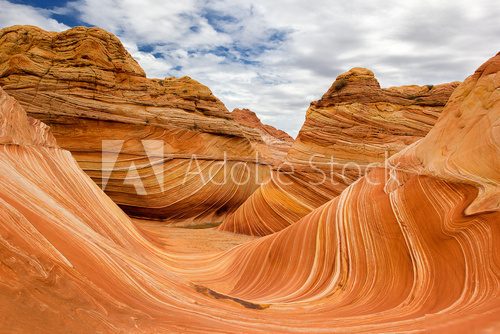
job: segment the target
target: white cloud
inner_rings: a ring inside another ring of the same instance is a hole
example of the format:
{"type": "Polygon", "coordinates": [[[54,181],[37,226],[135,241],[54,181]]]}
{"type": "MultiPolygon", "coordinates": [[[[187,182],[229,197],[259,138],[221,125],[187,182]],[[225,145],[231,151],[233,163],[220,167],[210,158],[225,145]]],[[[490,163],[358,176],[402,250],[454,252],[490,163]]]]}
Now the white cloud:
{"type": "Polygon", "coordinates": [[[229,38],[216,32],[213,27],[196,15],[196,9],[199,1],[193,0],[173,1],[151,0],[146,1],[134,0],[78,0],[68,4],[69,9],[76,13],[82,21],[108,30],[141,44],[173,43],[182,48],[199,47],[206,47],[229,42],[229,38]],[[195,33],[190,28],[195,26],[199,29],[195,33]]]}
{"type": "MultiPolygon", "coordinates": [[[[288,0],[188,0],[179,1],[144,0],[76,0],[58,12],[76,16],[83,22],[104,28],[118,35],[149,76],[154,77],[189,75],[205,84],[231,109],[235,107],[247,107],[254,110],[264,120],[295,135],[302,125],[308,105],[314,99],[318,99],[326,91],[337,75],[355,66],[362,66],[372,68],[383,86],[410,84],[431,84],[463,79],[489,57],[495,54],[500,43],[500,9],[494,0],[478,0],[473,3],[465,0],[433,1],[429,0],[387,1],[360,1],[339,2],[327,0],[308,1],[288,0]]],[[[38,16],[40,23],[30,23],[54,30],[60,30],[47,11],[32,9],[28,17],[38,16]],[[55,24],[54,28],[49,27],[47,22],[55,24]]],[[[0,24],[26,23],[19,17],[0,14],[0,24]]],[[[25,12],[29,6],[22,6],[25,12]]]]}
{"type": "Polygon", "coordinates": [[[14,4],[4,0],[0,0],[0,27],[5,27],[15,25],[34,25],[50,31],[60,31],[68,29],[69,27],[50,17],[52,13],[50,11],[25,5],[18,4],[14,4]]]}

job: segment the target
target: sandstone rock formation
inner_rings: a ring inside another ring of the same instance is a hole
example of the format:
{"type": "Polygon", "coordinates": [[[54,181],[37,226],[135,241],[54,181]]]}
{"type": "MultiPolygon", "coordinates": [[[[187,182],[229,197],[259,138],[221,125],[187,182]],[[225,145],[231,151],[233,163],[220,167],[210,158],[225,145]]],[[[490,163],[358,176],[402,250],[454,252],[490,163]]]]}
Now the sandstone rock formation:
{"type": "Polygon", "coordinates": [[[0,329],[7,332],[24,333],[42,332],[59,333],[133,333],[327,332],[385,333],[390,332],[498,332],[500,325],[500,228],[498,159],[500,148],[498,133],[500,117],[500,53],[481,67],[454,92],[435,126],[426,137],[390,158],[391,178],[386,181],[383,168],[372,168],[366,175],[349,186],[337,197],[324,204],[281,232],[251,241],[220,253],[177,254],[174,248],[153,243],[151,236],[138,229],[130,220],[79,167],[69,152],[58,148],[44,124],[29,119],[18,105],[0,89],[0,230],[0,329]],[[458,154],[463,150],[472,160],[458,154]]]}
{"type": "Polygon", "coordinates": [[[380,166],[390,156],[426,135],[436,121],[446,102],[458,83],[452,83],[433,86],[405,86],[382,89],[371,70],[362,68],[354,68],[337,78],[331,87],[319,101],[313,102],[307,112],[305,122],[280,169],[283,173],[274,173],[274,177],[262,186],[235,212],[227,217],[220,227],[221,230],[261,236],[276,232],[288,226],[337,195],[348,185],[363,175],[369,167],[380,166]]]}
{"type": "Polygon", "coordinates": [[[267,124],[263,124],[261,121],[253,111],[243,108],[245,109],[235,109],[231,112],[234,118],[238,123],[251,128],[257,129],[269,136],[273,137],[287,143],[293,142],[293,138],[285,132],[267,124]]]}
{"type": "Polygon", "coordinates": [[[276,149],[268,149],[266,143],[274,141],[261,129],[270,129],[261,124],[255,129],[234,121],[233,116],[208,88],[188,77],[159,79],[148,79],[140,67],[114,35],[97,28],[77,27],[61,33],[47,32],[32,26],[16,26],[0,30],[0,85],[23,105],[29,115],[48,124],[61,147],[71,151],[85,172],[111,196],[113,200],[131,215],[178,222],[219,223],[227,213],[236,208],[268,177],[270,166],[282,159],[281,145],[276,149]]]}
{"type": "Polygon", "coordinates": [[[38,120],[27,116],[17,101],[9,96],[0,89],[0,104],[1,108],[0,129],[0,145],[13,145],[32,146],[34,145],[50,147],[57,147],[57,143],[48,126],[38,120]]]}
{"type": "Polygon", "coordinates": [[[263,124],[254,112],[248,109],[234,109],[231,113],[235,121],[244,126],[255,129],[260,132],[263,143],[257,144],[260,150],[263,154],[266,161],[270,160],[274,162],[273,165],[279,165],[285,158],[288,151],[291,147],[294,141],[292,137],[285,132],[269,125],[263,124]]]}

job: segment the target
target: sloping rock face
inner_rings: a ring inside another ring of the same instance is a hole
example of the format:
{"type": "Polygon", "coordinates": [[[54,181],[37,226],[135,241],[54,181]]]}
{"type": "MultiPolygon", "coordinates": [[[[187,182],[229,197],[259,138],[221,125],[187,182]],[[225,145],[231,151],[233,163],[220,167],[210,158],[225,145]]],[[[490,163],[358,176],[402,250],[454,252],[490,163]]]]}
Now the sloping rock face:
{"type": "Polygon", "coordinates": [[[389,165],[393,167],[388,180],[384,169],[374,168],[336,197],[282,231],[219,253],[188,254],[156,247],[80,168],[69,152],[58,148],[44,124],[27,118],[20,106],[0,89],[0,309],[0,331],[19,333],[167,333],[345,332],[368,333],[411,332],[496,333],[500,328],[500,212],[494,199],[498,199],[499,168],[494,168],[500,153],[498,131],[500,116],[500,58],[500,53],[479,69],[455,91],[436,125],[425,138],[390,158],[389,165]],[[474,162],[459,156],[460,149],[473,156],[474,162]]]}
{"type": "MultiPolygon", "coordinates": [[[[390,167],[401,168],[420,174],[442,178],[448,181],[469,184],[478,188],[479,193],[471,204],[467,208],[466,213],[470,215],[500,210],[500,174],[499,169],[500,163],[500,53],[478,69],[460,88],[450,99],[447,105],[446,113],[441,117],[439,122],[419,144],[411,146],[389,160],[390,167]]],[[[404,183],[404,179],[391,179],[394,188],[404,183]]]]}
{"type": "Polygon", "coordinates": [[[0,145],[10,144],[13,145],[32,146],[33,145],[51,147],[58,147],[55,139],[52,135],[48,126],[38,120],[27,116],[17,101],[9,96],[0,88],[0,104],[1,108],[0,129],[0,145]]]}
{"type": "Polygon", "coordinates": [[[263,185],[235,212],[226,218],[220,229],[226,231],[261,236],[277,232],[293,223],[337,195],[350,184],[364,175],[369,168],[380,166],[390,156],[425,136],[435,123],[445,104],[458,83],[451,83],[432,86],[405,86],[382,89],[371,70],[361,68],[354,68],[339,76],[320,100],[312,103],[306,114],[306,120],[297,138],[288,152],[285,162],[269,182],[263,185]]]}
{"type": "Polygon", "coordinates": [[[294,141],[292,137],[283,131],[266,124],[263,124],[254,112],[248,109],[234,109],[231,113],[235,121],[244,126],[255,129],[260,133],[263,143],[257,144],[260,152],[262,152],[265,160],[267,161],[271,160],[275,166],[283,162],[286,156],[294,141]]]}
{"type": "Polygon", "coordinates": [[[61,33],[47,32],[32,26],[16,26],[0,30],[0,85],[23,105],[29,115],[48,124],[61,147],[71,151],[85,172],[131,215],[172,221],[209,223],[220,222],[225,215],[244,201],[269,175],[269,165],[283,157],[273,157],[272,149],[267,151],[261,131],[235,122],[233,116],[208,88],[189,78],[148,79],[140,67],[114,35],[97,28],[77,27],[61,33]],[[265,153],[258,159],[258,150],[265,153]]]}
{"type": "Polygon", "coordinates": [[[261,121],[253,111],[243,108],[245,109],[235,109],[231,112],[234,118],[238,123],[251,128],[257,129],[266,134],[277,139],[287,143],[293,143],[293,138],[285,132],[267,124],[263,124],[261,121]]]}

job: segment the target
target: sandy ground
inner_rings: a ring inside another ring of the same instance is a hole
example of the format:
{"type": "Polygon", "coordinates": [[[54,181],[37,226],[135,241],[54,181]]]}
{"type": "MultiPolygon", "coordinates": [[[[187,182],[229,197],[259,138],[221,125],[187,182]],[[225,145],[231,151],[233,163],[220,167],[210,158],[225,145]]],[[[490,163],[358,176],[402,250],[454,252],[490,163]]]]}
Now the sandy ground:
{"type": "Polygon", "coordinates": [[[231,233],[229,232],[219,231],[214,228],[197,229],[177,227],[173,227],[162,222],[131,218],[136,226],[142,231],[144,235],[157,245],[167,250],[175,250],[176,253],[189,253],[212,252],[217,252],[226,250],[241,244],[255,239],[256,237],[231,233]]]}

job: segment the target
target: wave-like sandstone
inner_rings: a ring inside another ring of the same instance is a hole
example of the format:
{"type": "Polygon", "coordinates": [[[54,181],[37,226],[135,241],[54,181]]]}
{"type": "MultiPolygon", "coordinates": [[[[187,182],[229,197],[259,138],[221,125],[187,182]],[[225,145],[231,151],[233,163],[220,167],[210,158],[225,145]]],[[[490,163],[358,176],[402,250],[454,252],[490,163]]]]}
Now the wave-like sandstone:
{"type": "Polygon", "coordinates": [[[49,125],[60,146],[71,151],[81,167],[117,203],[130,215],[172,221],[210,223],[220,222],[225,215],[239,206],[269,175],[269,167],[282,161],[284,136],[277,132],[265,132],[238,121],[211,92],[208,88],[188,77],[159,79],[148,79],[141,68],[114,35],[97,28],[77,27],[61,33],[55,33],[28,26],[15,26],[0,30],[0,86],[19,101],[29,115],[49,125]]]}
{"type": "MultiPolygon", "coordinates": [[[[26,116],[20,105],[0,88],[0,223],[0,331],[12,333],[125,333],[182,332],[188,327],[193,333],[223,328],[224,322],[210,310],[216,310],[221,302],[199,293],[189,283],[172,275],[159,259],[162,255],[145,239],[119,207],[81,170],[69,151],[57,148],[45,125],[26,116]]],[[[240,327],[226,323],[227,332],[240,327]]]]}
{"type": "Polygon", "coordinates": [[[25,333],[87,333],[248,332],[344,332],[371,333],[404,332],[496,332],[500,330],[500,232],[499,189],[500,57],[500,53],[481,67],[454,92],[437,123],[425,138],[390,158],[391,171],[389,180],[383,168],[374,168],[336,197],[281,232],[244,243],[221,253],[184,254],[167,245],[156,244],[153,236],[135,226],[130,220],[79,167],[69,151],[59,149],[44,123],[28,118],[20,106],[0,89],[0,303],[2,330],[25,333]]]}
{"type": "Polygon", "coordinates": [[[382,89],[371,70],[361,68],[354,68],[338,77],[330,88],[319,101],[313,102],[307,112],[305,122],[279,171],[274,173],[272,179],[254,192],[238,210],[228,216],[220,227],[221,230],[252,235],[263,236],[279,231],[293,223],[339,194],[350,184],[365,174],[368,168],[382,165],[387,158],[426,135],[435,123],[445,104],[458,83],[451,83],[432,86],[405,86],[382,89]]]}
{"type": "Polygon", "coordinates": [[[288,305],[293,313],[295,307],[302,308],[332,330],[355,332],[393,332],[431,330],[442,332],[496,332],[500,329],[500,139],[498,130],[500,125],[500,53],[482,66],[454,92],[437,123],[424,138],[391,157],[389,178],[383,168],[375,168],[343,191],[339,196],[313,211],[298,222],[280,232],[247,243],[212,258],[194,261],[192,278],[217,291],[257,303],[288,305]]]}

